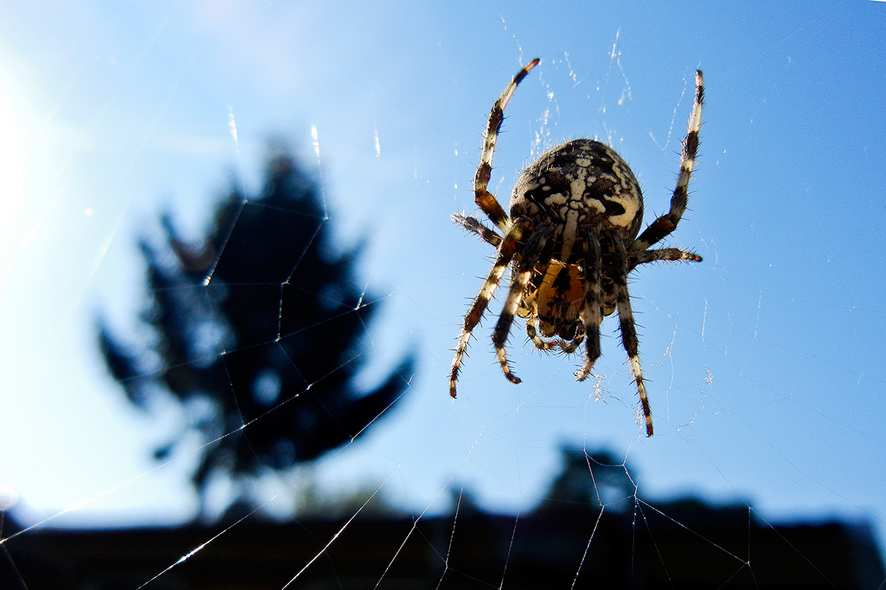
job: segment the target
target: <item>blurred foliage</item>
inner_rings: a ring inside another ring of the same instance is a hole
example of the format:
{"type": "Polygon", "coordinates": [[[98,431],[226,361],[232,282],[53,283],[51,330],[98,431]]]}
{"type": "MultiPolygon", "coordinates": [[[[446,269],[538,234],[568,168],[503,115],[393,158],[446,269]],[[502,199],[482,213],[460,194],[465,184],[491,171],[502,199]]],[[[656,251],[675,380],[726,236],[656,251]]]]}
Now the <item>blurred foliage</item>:
{"type": "Polygon", "coordinates": [[[183,240],[167,214],[162,219],[165,240],[161,248],[144,238],[139,244],[147,266],[149,306],[142,315],[140,329],[149,328],[156,338],[141,352],[111,332],[103,318],[97,321],[99,343],[108,368],[135,407],[150,412],[172,396],[186,417],[183,429],[154,451],[157,461],[170,457],[187,434],[198,433],[203,452],[192,478],[205,507],[210,484],[221,476],[235,485],[231,505],[254,505],[249,485],[269,470],[284,471],[346,443],[379,420],[407,389],[415,358],[407,357],[372,391],[359,391],[352,382],[362,365],[361,339],[377,305],[353,280],[356,249],[337,255],[330,241],[330,226],[316,187],[285,151],[270,157],[265,188],[259,198],[245,197],[236,189],[218,207],[210,233],[201,246],[183,240]]]}

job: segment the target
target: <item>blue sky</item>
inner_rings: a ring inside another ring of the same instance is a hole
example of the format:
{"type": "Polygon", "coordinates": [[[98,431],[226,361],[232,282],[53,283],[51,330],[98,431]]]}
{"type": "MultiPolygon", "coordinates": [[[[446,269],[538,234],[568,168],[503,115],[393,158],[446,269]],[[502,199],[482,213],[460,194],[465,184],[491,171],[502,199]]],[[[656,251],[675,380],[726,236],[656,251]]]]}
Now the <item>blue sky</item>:
{"type": "MultiPolygon", "coordinates": [[[[886,152],[884,2],[682,3],[678,10],[653,2],[448,4],[375,2],[370,11],[356,3],[100,2],[0,2],[0,103],[0,208],[0,486],[17,494],[16,514],[32,522],[60,514],[51,524],[101,525],[183,521],[195,513],[196,497],[188,485],[193,453],[158,467],[149,456],[154,444],[176,428],[174,411],[150,417],[131,409],[105,372],[94,343],[91,320],[104,309],[117,329],[132,330],[142,305],[143,271],[134,241],[156,231],[156,214],[168,208],[188,234],[197,236],[232,178],[257,190],[268,137],[282,137],[322,179],[331,225],[343,248],[367,237],[360,272],[367,288],[385,300],[367,340],[368,384],[408,348],[420,351],[420,365],[406,400],[372,432],[305,472],[320,485],[339,491],[384,481],[386,495],[417,511],[448,508],[447,488],[468,489],[490,509],[531,508],[558,467],[560,444],[609,449],[626,459],[646,502],[689,493],[714,502],[746,502],[768,520],[865,518],[886,541],[886,446],[879,411],[886,401],[882,259],[886,152]],[[490,184],[504,202],[520,168],[565,138],[590,137],[609,142],[627,159],[644,188],[648,221],[666,210],[691,101],[693,71],[705,70],[706,98],[701,152],[686,217],[668,243],[694,249],[704,263],[641,268],[631,282],[657,435],[647,441],[636,421],[636,396],[612,320],[605,322],[598,397],[592,383],[574,383],[576,359],[539,355],[517,330],[510,340],[521,386],[507,384],[494,363],[488,318],[477,331],[455,403],[448,398],[446,375],[462,316],[488,270],[490,249],[451,224],[449,213],[475,210],[470,186],[487,113],[510,77],[534,56],[542,58],[509,105],[490,184]]],[[[284,503],[289,483],[269,484],[268,501],[284,503]]]]}

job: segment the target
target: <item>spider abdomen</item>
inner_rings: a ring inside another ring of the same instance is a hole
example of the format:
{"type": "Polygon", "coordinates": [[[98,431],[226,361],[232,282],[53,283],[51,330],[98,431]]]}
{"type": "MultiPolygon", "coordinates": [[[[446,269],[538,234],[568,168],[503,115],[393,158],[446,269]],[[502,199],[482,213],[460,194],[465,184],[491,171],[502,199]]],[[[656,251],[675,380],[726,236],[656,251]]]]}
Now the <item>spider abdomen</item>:
{"type": "Polygon", "coordinates": [[[537,224],[545,221],[552,222],[559,229],[554,241],[554,251],[563,262],[571,262],[578,253],[573,249],[580,228],[600,226],[618,230],[628,243],[638,235],[643,218],[643,201],[640,187],[628,165],[613,149],[598,141],[587,139],[576,139],[562,144],[545,153],[523,171],[515,184],[510,203],[511,218],[527,217],[537,224]]]}

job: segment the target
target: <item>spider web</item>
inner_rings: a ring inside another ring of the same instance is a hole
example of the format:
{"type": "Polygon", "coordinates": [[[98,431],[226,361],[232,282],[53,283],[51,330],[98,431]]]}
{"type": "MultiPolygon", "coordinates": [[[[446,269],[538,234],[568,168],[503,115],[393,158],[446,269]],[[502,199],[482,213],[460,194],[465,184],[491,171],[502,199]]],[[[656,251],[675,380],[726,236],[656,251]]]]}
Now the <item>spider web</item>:
{"type": "MultiPolygon", "coordinates": [[[[3,466],[11,508],[0,532],[6,557],[23,572],[29,545],[58,530],[187,525],[200,508],[188,479],[202,450],[198,440],[167,461],[153,462],[148,451],[177,428],[171,407],[149,417],[130,409],[101,365],[90,331],[93,309],[108,305],[115,326],[132,326],[143,302],[134,241],[169,204],[188,234],[198,238],[229,172],[255,195],[262,183],[262,150],[268,133],[285,135],[321,186],[326,221],[342,253],[362,242],[358,274],[363,292],[381,294],[347,312],[381,306],[353,357],[368,359],[357,383],[371,388],[410,349],[420,360],[402,400],[344,445],[290,472],[271,474],[257,483],[258,506],[236,519],[194,534],[175,553],[125,582],[124,587],[165,587],[193,572],[222,573],[217,550],[252,543],[290,555],[285,564],[260,559],[242,566],[271,587],[390,587],[406,581],[430,587],[519,587],[537,574],[547,587],[582,587],[616,574],[624,584],[680,586],[703,573],[722,587],[772,585],[774,574],[762,565],[766,551],[780,551],[815,587],[843,587],[831,562],[798,526],[840,524],[849,536],[882,538],[886,514],[881,492],[883,442],[875,410],[883,400],[881,278],[867,275],[884,240],[874,224],[884,207],[867,196],[884,184],[883,116],[865,109],[852,121],[835,117],[833,104],[861,85],[861,67],[840,65],[842,86],[827,83],[818,71],[835,70],[822,47],[852,45],[834,27],[855,25],[859,64],[881,53],[883,42],[862,36],[883,14],[854,6],[851,14],[770,15],[779,27],[711,25],[703,15],[590,10],[565,29],[538,9],[484,11],[467,21],[386,3],[367,22],[347,6],[252,7],[166,4],[153,8],[102,6],[51,16],[52,7],[18,8],[5,28],[3,123],[17,149],[8,155],[0,313],[9,329],[4,337],[3,466]],[[504,381],[487,340],[501,298],[475,332],[456,401],[448,399],[445,376],[461,318],[490,266],[491,249],[448,223],[450,212],[475,210],[470,189],[485,115],[511,75],[536,54],[543,58],[509,105],[490,187],[504,200],[520,168],[562,139],[586,136],[604,140],[626,157],[645,190],[647,222],[667,209],[697,65],[705,69],[708,88],[699,168],[691,184],[689,210],[670,243],[697,250],[704,263],[642,267],[630,282],[657,434],[647,441],[639,425],[636,396],[612,318],[603,323],[603,355],[588,383],[573,381],[579,358],[539,354],[516,324],[508,346],[521,386],[504,381]],[[846,204],[834,210],[833,183],[819,154],[804,147],[833,138],[846,204]],[[29,45],[26,23],[41,20],[59,40],[44,52],[29,45]],[[381,554],[357,581],[351,576],[371,548],[381,554]],[[813,84],[832,94],[811,98],[798,89],[813,84]],[[426,569],[410,571],[416,553],[426,569]],[[849,225],[859,239],[845,243],[849,225]]],[[[883,573],[858,566],[858,587],[878,587],[883,573]]],[[[262,416],[219,437],[262,430],[262,416]]],[[[163,542],[142,530],[144,546],[158,550],[163,542]]],[[[230,495],[221,485],[216,496],[220,513],[230,495]]]]}

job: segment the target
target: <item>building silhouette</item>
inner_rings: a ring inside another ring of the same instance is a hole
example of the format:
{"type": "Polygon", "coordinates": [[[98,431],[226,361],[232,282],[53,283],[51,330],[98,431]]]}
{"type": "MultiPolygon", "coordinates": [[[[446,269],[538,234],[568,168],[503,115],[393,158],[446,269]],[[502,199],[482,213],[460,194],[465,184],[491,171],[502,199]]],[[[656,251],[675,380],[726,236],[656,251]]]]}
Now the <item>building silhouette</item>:
{"type": "MultiPolygon", "coordinates": [[[[582,451],[564,450],[564,468],[552,483],[547,497],[533,511],[519,515],[486,512],[462,495],[457,514],[419,518],[396,512],[360,511],[337,517],[317,515],[282,523],[254,517],[238,523],[194,524],[178,528],[150,528],[107,530],[34,530],[7,540],[0,565],[0,586],[5,590],[109,590],[142,588],[154,590],[221,590],[420,588],[529,588],[833,589],[874,589],[882,586],[886,575],[871,529],[863,523],[833,522],[776,526],[760,521],[747,505],[714,507],[691,497],[654,504],[618,496],[628,473],[605,453],[586,456],[582,451]]],[[[7,520],[3,537],[13,536],[15,527],[7,520]]]]}

